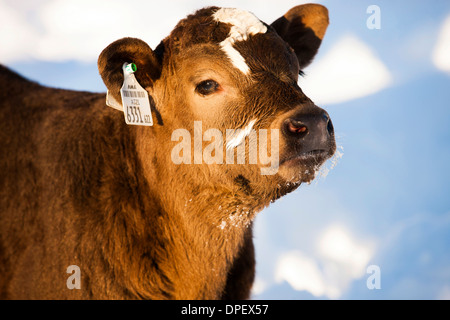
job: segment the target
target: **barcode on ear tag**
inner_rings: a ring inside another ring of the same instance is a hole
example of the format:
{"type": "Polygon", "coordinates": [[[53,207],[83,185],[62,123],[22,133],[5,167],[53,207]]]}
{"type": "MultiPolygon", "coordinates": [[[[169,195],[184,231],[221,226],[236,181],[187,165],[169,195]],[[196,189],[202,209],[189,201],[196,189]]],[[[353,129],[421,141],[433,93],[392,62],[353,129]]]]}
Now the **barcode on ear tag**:
{"type": "Polygon", "coordinates": [[[120,91],[122,100],[122,104],[125,118],[125,122],[129,125],[135,125],[152,126],[153,122],[152,118],[149,98],[147,92],[138,82],[130,68],[127,68],[128,62],[123,65],[124,80],[123,85],[120,91]]]}

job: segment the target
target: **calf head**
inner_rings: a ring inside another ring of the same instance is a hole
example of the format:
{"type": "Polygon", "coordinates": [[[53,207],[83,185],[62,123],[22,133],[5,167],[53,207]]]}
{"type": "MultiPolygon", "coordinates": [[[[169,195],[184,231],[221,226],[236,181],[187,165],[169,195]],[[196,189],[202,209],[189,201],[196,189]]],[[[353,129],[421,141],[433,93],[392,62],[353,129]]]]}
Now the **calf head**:
{"type": "Polygon", "coordinates": [[[328,25],[328,10],[321,5],[310,4],[294,7],[270,25],[263,23],[251,13],[237,9],[210,7],[202,9],[180,21],[173,31],[153,50],[141,39],[125,38],[112,43],[101,53],[98,63],[100,73],[112,97],[121,102],[120,89],[123,82],[122,66],[126,61],[137,64],[136,79],[148,91],[152,105],[153,118],[157,120],[153,127],[133,127],[141,138],[138,144],[142,161],[147,164],[147,172],[161,184],[167,184],[164,188],[188,199],[205,189],[224,190],[234,195],[241,194],[264,206],[273,200],[312,180],[318,167],[335,152],[335,143],[332,123],[328,114],[309,99],[297,84],[300,71],[311,62],[319,47],[328,25]],[[185,133],[189,134],[188,149],[177,148],[185,133]],[[182,129],[181,134],[174,137],[174,131],[182,129]],[[257,149],[249,147],[256,141],[257,149]],[[183,161],[174,161],[174,155],[183,161]],[[204,159],[207,154],[214,159],[204,159]]]}

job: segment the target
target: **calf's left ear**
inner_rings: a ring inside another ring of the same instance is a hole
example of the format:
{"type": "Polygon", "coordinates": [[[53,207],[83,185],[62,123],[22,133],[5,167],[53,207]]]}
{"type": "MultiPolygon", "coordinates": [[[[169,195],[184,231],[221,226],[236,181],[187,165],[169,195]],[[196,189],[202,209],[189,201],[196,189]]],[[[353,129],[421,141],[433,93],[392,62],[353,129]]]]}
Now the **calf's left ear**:
{"type": "Polygon", "coordinates": [[[318,4],[303,4],[295,7],[289,10],[285,15],[274,21],[271,25],[277,32],[294,50],[299,61],[300,67],[302,69],[311,63],[318,50],[329,23],[328,12],[327,8],[318,4]]]}
{"type": "Polygon", "coordinates": [[[139,39],[133,38],[123,38],[112,43],[102,51],[98,59],[98,69],[103,81],[108,89],[108,93],[117,101],[121,101],[120,91],[124,79],[122,67],[125,62],[136,64],[137,70],[134,74],[137,80],[143,88],[151,87],[156,79],[160,78],[161,70],[161,64],[157,56],[147,43],[139,39]]]}

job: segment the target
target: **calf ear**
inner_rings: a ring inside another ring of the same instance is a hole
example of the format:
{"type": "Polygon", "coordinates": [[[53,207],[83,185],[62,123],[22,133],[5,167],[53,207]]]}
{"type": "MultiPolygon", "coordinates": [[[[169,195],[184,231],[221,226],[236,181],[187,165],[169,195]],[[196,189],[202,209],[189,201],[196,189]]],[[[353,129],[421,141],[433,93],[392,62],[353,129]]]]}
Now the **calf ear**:
{"type": "Polygon", "coordinates": [[[136,64],[137,70],[134,74],[140,85],[144,88],[151,86],[155,80],[159,78],[161,71],[161,64],[153,50],[142,40],[134,38],[123,38],[112,43],[102,51],[98,59],[98,67],[100,75],[108,90],[109,94],[117,101],[121,101],[120,90],[124,80],[122,67],[125,62],[136,64]]]}
{"type": "Polygon", "coordinates": [[[324,6],[317,4],[307,4],[297,6],[289,10],[285,15],[274,21],[271,25],[277,32],[294,50],[299,61],[300,67],[302,69],[311,63],[318,50],[329,23],[328,10],[324,6]]]}

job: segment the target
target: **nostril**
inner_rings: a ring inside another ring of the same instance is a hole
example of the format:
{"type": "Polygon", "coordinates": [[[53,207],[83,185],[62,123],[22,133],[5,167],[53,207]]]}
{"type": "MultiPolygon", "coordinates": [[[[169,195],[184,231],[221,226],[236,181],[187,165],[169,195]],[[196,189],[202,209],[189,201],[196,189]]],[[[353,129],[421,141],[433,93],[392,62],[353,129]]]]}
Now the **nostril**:
{"type": "Polygon", "coordinates": [[[293,119],[289,119],[287,122],[287,128],[289,132],[300,136],[301,137],[307,134],[308,133],[308,129],[306,125],[305,125],[300,121],[293,119]]]}
{"type": "Polygon", "coordinates": [[[289,130],[294,133],[305,133],[307,131],[307,127],[303,125],[294,125],[293,123],[289,123],[289,130]]]}
{"type": "Polygon", "coordinates": [[[327,126],[327,130],[329,135],[333,135],[334,133],[334,129],[331,119],[328,119],[327,126]]]}
{"type": "Polygon", "coordinates": [[[333,135],[334,133],[334,129],[330,118],[327,113],[324,113],[322,116],[326,123],[326,125],[327,131],[329,135],[333,135]]]}

